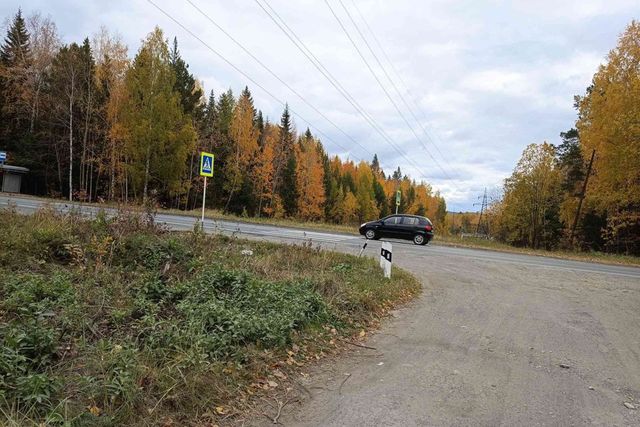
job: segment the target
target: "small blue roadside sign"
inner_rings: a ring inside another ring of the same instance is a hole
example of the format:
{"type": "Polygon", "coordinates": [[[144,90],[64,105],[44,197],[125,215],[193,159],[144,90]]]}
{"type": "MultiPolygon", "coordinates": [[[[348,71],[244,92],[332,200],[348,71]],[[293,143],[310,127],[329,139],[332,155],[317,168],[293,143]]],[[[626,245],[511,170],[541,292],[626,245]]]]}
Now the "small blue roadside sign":
{"type": "Polygon", "coordinates": [[[7,157],[7,153],[3,151],[0,151],[0,163],[4,163],[5,162],[7,157]]]}
{"type": "Polygon", "coordinates": [[[201,176],[209,177],[213,177],[213,171],[214,155],[206,152],[201,152],[200,173],[201,176]]]}

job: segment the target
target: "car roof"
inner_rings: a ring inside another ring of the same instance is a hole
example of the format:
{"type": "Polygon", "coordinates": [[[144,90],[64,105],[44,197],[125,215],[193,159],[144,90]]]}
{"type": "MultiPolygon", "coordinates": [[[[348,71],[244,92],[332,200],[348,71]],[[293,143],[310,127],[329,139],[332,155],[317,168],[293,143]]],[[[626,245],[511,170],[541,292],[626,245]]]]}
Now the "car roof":
{"type": "Polygon", "coordinates": [[[427,217],[423,216],[414,215],[410,214],[391,214],[381,219],[384,219],[389,218],[395,216],[410,217],[426,219],[430,221],[427,217]]]}

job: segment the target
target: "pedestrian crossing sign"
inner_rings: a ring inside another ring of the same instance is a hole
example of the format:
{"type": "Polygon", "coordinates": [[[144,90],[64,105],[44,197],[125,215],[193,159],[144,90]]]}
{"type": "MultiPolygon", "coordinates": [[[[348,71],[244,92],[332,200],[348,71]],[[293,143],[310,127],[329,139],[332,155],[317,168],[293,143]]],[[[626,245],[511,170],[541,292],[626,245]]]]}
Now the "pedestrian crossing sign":
{"type": "Polygon", "coordinates": [[[213,171],[214,155],[206,152],[201,152],[200,173],[201,176],[209,177],[213,177],[213,171]]]}

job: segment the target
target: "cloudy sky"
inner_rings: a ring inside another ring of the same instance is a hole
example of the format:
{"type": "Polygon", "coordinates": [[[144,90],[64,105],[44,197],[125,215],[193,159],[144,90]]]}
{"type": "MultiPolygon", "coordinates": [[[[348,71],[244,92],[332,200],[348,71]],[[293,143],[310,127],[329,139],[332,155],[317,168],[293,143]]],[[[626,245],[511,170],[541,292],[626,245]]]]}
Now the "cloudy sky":
{"type": "Polygon", "coordinates": [[[525,146],[536,141],[558,143],[558,134],[574,124],[573,95],[582,93],[627,24],[640,17],[640,3],[636,0],[531,0],[527,1],[369,0],[326,0],[272,0],[152,0],[193,34],[184,30],[146,0],[89,1],[85,0],[4,0],[0,5],[0,17],[10,17],[20,6],[26,15],[37,11],[54,19],[64,42],[79,41],[94,34],[102,24],[120,35],[133,56],[145,36],[158,24],[169,38],[178,37],[181,54],[206,89],[219,93],[231,87],[236,94],[248,84],[258,107],[273,120],[278,120],[283,107],[278,101],[287,101],[294,112],[297,128],[303,131],[308,125],[322,140],[330,153],[358,161],[377,153],[387,173],[398,167],[417,180],[424,180],[445,195],[450,210],[471,210],[485,187],[496,188],[512,170],[525,146]],[[259,7],[266,1],[379,128],[375,129],[324,77],[259,7]],[[219,25],[306,100],[307,104],[230,40],[211,20],[219,25]],[[331,6],[392,99],[392,103],[347,37],[330,8],[331,6]],[[217,51],[278,99],[273,98],[211,51],[217,51]],[[345,7],[383,65],[382,70],[349,19],[345,7]],[[399,91],[386,78],[387,73],[399,91]]]}

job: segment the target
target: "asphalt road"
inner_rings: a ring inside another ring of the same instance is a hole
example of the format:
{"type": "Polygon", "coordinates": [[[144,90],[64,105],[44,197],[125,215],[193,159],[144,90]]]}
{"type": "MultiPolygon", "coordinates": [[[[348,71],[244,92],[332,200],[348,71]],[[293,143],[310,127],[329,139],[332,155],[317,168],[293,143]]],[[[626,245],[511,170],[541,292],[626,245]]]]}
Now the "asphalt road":
{"type": "MultiPolygon", "coordinates": [[[[394,240],[394,262],[422,279],[424,292],[417,300],[394,314],[367,342],[374,350],[356,348],[338,360],[329,361],[313,369],[303,383],[312,396],[302,393],[300,403],[288,404],[279,420],[285,425],[315,426],[446,425],[608,425],[640,425],[640,268],[599,264],[525,255],[433,245],[422,247],[394,240]]],[[[365,240],[356,236],[223,221],[206,220],[205,230],[263,240],[291,242],[309,241],[324,248],[357,254],[365,240]]],[[[43,203],[36,199],[9,198],[0,194],[0,208],[12,203],[19,212],[30,213],[43,203]]],[[[156,219],[175,230],[193,229],[195,218],[158,214],[156,219]]],[[[369,242],[364,253],[373,257],[379,252],[380,242],[369,242]]],[[[80,207],[84,214],[94,215],[98,208],[80,207]]],[[[259,426],[266,418],[261,416],[250,421],[259,426]]],[[[66,203],[54,203],[57,209],[70,209],[66,203]]]]}

